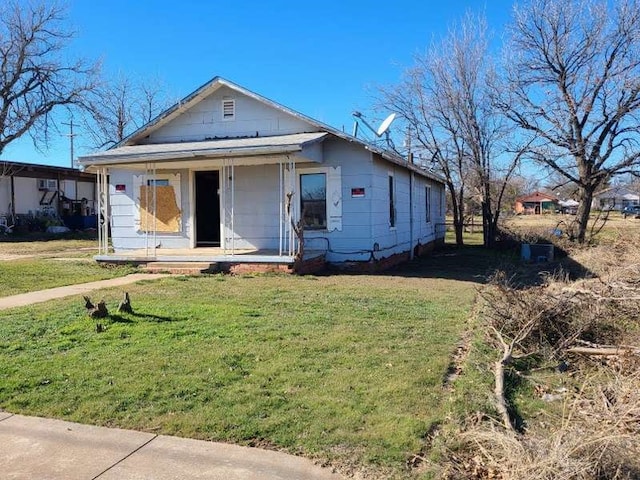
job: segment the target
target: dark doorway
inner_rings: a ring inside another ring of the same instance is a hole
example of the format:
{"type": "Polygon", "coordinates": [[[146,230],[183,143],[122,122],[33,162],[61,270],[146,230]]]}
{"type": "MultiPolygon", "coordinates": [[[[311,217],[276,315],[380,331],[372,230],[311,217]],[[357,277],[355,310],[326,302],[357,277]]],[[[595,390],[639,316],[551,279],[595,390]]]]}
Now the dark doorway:
{"type": "Polygon", "coordinates": [[[202,172],[195,172],[195,189],[196,203],[195,207],[196,217],[196,246],[220,246],[220,200],[219,191],[220,185],[219,178],[219,171],[204,171],[202,172]]]}

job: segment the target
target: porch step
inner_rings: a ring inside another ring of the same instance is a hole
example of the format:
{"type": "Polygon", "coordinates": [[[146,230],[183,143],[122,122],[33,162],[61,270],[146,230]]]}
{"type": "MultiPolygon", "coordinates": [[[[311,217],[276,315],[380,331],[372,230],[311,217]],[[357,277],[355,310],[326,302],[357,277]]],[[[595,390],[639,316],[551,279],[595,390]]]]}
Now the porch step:
{"type": "Polygon", "coordinates": [[[214,273],[218,271],[219,267],[217,263],[203,262],[158,262],[148,262],[143,268],[144,271],[155,273],[167,273],[179,275],[197,275],[207,273],[214,273]]]}

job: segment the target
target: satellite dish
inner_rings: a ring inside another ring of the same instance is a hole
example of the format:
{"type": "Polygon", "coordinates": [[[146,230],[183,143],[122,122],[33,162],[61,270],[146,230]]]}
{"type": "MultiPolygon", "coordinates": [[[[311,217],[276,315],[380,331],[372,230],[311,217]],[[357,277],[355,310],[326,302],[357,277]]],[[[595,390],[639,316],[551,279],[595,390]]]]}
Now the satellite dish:
{"type": "Polygon", "coordinates": [[[391,124],[395,119],[396,115],[396,113],[391,113],[381,124],[378,129],[376,133],[377,136],[380,137],[388,130],[391,124]]]}
{"type": "Polygon", "coordinates": [[[388,130],[391,124],[396,118],[396,113],[391,113],[380,125],[377,130],[372,127],[365,119],[361,113],[356,111],[351,114],[357,119],[354,126],[354,136],[357,136],[358,130],[357,126],[358,122],[362,122],[377,138],[381,138],[385,133],[388,141],[389,139],[388,130]]]}

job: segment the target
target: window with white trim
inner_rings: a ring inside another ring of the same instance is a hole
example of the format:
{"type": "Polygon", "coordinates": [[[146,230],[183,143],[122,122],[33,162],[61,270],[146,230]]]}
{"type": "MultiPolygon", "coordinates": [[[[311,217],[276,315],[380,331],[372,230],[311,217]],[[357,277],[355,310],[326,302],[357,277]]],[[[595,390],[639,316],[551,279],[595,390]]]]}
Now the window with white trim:
{"type": "Polygon", "coordinates": [[[301,215],[303,222],[304,228],[309,230],[318,229],[327,229],[327,177],[326,173],[300,173],[300,201],[301,215]]]}
{"type": "Polygon", "coordinates": [[[222,99],[222,119],[228,121],[235,120],[235,99],[222,99]]]}

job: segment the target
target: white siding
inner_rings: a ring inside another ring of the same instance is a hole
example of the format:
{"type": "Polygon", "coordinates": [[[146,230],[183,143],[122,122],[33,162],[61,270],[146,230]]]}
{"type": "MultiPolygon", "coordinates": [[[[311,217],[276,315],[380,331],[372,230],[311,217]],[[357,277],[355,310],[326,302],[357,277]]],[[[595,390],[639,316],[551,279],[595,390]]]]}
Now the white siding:
{"type": "Polygon", "coordinates": [[[21,177],[14,177],[15,210],[16,214],[27,214],[30,212],[34,213],[41,208],[39,203],[43,193],[38,190],[38,179],[21,177]]]}
{"type": "MultiPolygon", "coordinates": [[[[342,213],[342,229],[333,231],[305,231],[306,248],[310,250],[317,249],[323,250],[328,248],[327,261],[342,262],[352,260],[368,260],[374,243],[371,237],[371,216],[370,207],[372,203],[373,193],[371,178],[372,164],[371,153],[360,147],[339,139],[331,139],[323,142],[324,167],[341,166],[342,213]],[[351,193],[352,188],[365,188],[365,196],[352,198],[351,193]]],[[[297,172],[303,173],[305,167],[314,168],[319,165],[299,165],[297,172]]]]}
{"type": "MultiPolygon", "coordinates": [[[[137,211],[135,196],[140,192],[135,192],[134,179],[131,171],[121,170],[110,170],[109,198],[110,206],[110,218],[112,242],[115,251],[145,248],[147,246],[152,247],[151,240],[153,235],[138,230],[135,223],[137,211]],[[116,192],[114,187],[119,184],[125,185],[125,192],[116,192]]],[[[179,233],[157,233],[155,239],[163,248],[190,248],[190,243],[189,239],[191,230],[189,198],[189,187],[188,183],[189,175],[188,171],[180,171],[180,195],[181,201],[179,206],[182,212],[181,224],[183,230],[179,233]]],[[[157,171],[156,177],[161,179],[163,171],[157,171]]],[[[174,174],[175,170],[167,173],[174,174]]]]}
{"type": "MultiPolygon", "coordinates": [[[[279,201],[279,165],[261,165],[246,167],[235,167],[234,172],[235,177],[234,194],[234,214],[235,248],[278,249],[279,243],[279,214],[280,210],[279,201]]],[[[225,193],[228,203],[232,199],[228,189],[225,193]]]]}
{"type": "Polygon", "coordinates": [[[6,215],[10,213],[11,193],[11,179],[8,177],[0,177],[0,215],[6,215]]]}
{"type": "Polygon", "coordinates": [[[409,251],[418,244],[426,244],[436,240],[436,232],[442,230],[441,226],[444,222],[441,205],[442,191],[441,185],[418,174],[414,173],[412,183],[410,180],[410,172],[403,168],[378,159],[375,163],[373,178],[374,190],[375,195],[372,207],[372,223],[373,237],[377,239],[379,243],[380,251],[376,258],[388,257],[393,254],[409,251]],[[394,176],[396,221],[395,229],[389,226],[389,190],[388,179],[390,174],[394,176]],[[426,223],[425,187],[428,183],[432,188],[431,222],[426,223]],[[410,202],[412,205],[413,223],[410,214],[410,202]],[[410,182],[412,186],[410,195],[410,182]]]}
{"type": "Polygon", "coordinates": [[[297,118],[255,100],[250,97],[244,96],[226,87],[222,87],[214,93],[151,134],[143,143],[161,143],[183,141],[196,141],[214,138],[235,137],[268,136],[318,131],[319,129],[297,118]],[[222,120],[222,99],[235,99],[235,116],[233,120],[222,120]]]}

